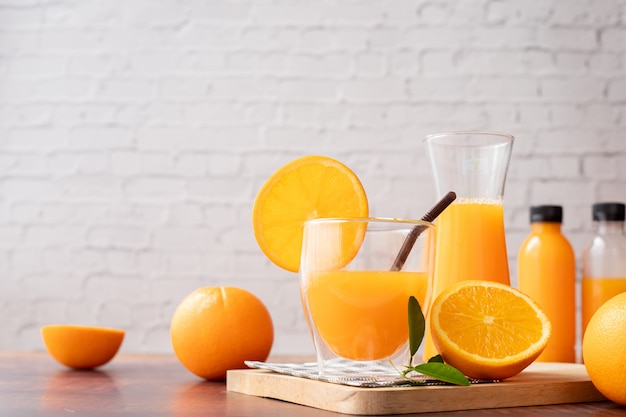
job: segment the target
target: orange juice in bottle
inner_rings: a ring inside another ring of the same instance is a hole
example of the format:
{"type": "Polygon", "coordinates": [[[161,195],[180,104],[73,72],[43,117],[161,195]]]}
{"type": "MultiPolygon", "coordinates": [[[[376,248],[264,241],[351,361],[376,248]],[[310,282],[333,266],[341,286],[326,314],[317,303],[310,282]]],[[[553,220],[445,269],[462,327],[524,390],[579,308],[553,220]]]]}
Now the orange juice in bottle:
{"type": "Polygon", "coordinates": [[[562,214],[562,206],[532,206],[530,210],[531,231],[521,246],[518,256],[518,288],[536,301],[552,322],[552,335],[547,346],[537,360],[547,362],[576,362],[575,343],[576,339],[575,292],[576,268],[574,252],[570,244],[561,232],[562,214]]]}
{"type": "Polygon", "coordinates": [[[626,237],[624,233],[625,207],[623,203],[608,202],[593,204],[592,213],[596,233],[589,247],[584,250],[582,257],[582,327],[583,335],[589,321],[597,309],[607,300],[620,293],[626,291],[626,237]]]}

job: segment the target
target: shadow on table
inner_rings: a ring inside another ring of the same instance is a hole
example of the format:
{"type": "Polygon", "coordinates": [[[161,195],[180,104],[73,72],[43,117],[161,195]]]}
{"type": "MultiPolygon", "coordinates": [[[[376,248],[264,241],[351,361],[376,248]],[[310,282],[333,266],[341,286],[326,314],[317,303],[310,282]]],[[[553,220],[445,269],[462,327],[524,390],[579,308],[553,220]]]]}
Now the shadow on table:
{"type": "Polygon", "coordinates": [[[57,412],[74,413],[81,415],[112,412],[118,411],[124,408],[122,397],[113,377],[104,371],[94,370],[72,370],[68,369],[58,371],[50,376],[45,385],[45,390],[40,402],[40,410],[57,412]]]}

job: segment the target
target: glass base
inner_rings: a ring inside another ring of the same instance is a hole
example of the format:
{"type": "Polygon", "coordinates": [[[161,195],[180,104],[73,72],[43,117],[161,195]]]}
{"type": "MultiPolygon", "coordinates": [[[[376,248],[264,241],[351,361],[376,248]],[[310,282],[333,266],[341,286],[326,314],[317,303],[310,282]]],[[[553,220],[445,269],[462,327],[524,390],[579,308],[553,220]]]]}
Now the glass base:
{"type": "Polygon", "coordinates": [[[361,361],[346,359],[333,354],[325,349],[318,349],[318,352],[325,350],[326,355],[318,353],[317,360],[318,372],[320,376],[338,378],[344,380],[348,380],[353,379],[357,380],[369,379],[373,380],[394,379],[401,377],[401,373],[409,362],[408,342],[407,346],[399,351],[391,357],[375,360],[365,360],[361,361]]]}

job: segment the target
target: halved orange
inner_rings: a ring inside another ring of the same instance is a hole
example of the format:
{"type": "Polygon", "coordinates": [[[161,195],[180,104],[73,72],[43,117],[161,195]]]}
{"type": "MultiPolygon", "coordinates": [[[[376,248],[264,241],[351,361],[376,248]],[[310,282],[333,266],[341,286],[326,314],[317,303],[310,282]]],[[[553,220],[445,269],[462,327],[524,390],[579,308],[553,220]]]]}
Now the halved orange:
{"type": "Polygon", "coordinates": [[[551,325],[546,315],[534,300],[518,290],[503,284],[485,281],[467,280],[458,283],[443,291],[433,302],[429,318],[433,340],[437,349],[447,363],[455,367],[469,377],[481,379],[505,379],[518,374],[538,357],[547,344],[551,333],[551,325]]]}
{"type": "Polygon", "coordinates": [[[369,209],[366,195],[362,185],[357,176],[344,164],[334,159],[323,156],[305,156],[287,163],[272,174],[259,191],[254,202],[252,217],[255,237],[259,246],[265,255],[276,265],[291,272],[298,272],[300,263],[304,222],[309,219],[342,217],[367,217],[369,209]]]}
{"type": "Polygon", "coordinates": [[[57,361],[66,366],[77,369],[91,369],[106,364],[115,356],[123,340],[125,334],[124,330],[110,328],[59,324],[61,325],[46,325],[41,328],[42,337],[49,354],[57,361]]]}

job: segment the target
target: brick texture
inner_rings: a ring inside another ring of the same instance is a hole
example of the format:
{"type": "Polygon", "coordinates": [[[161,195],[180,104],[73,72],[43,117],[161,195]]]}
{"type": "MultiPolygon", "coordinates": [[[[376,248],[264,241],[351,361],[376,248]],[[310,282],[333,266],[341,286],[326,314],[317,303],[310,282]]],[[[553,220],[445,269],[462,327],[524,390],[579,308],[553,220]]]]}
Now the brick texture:
{"type": "Polygon", "coordinates": [[[436,198],[422,140],[425,134],[454,129],[504,130],[516,136],[505,197],[506,226],[513,284],[518,247],[528,231],[528,207],[533,204],[559,204],[565,207],[564,229],[579,256],[591,236],[591,205],[598,200],[626,200],[626,0],[498,0],[340,0],[331,2],[266,0],[228,0],[30,1],[0,0],[0,328],[0,349],[42,350],[39,327],[49,322],[66,322],[126,328],[126,352],[170,352],[169,322],[176,305],[188,292],[205,285],[231,285],[246,288],[258,295],[269,307],[276,325],[275,353],[313,353],[300,304],[297,276],[278,269],[261,254],[253,237],[250,216],[253,200],[262,182],[280,165],[305,154],[324,154],[342,160],[358,174],[367,190],[373,215],[420,218],[436,198]]]}

